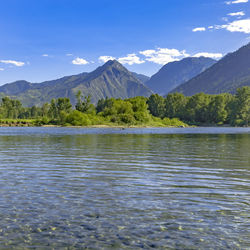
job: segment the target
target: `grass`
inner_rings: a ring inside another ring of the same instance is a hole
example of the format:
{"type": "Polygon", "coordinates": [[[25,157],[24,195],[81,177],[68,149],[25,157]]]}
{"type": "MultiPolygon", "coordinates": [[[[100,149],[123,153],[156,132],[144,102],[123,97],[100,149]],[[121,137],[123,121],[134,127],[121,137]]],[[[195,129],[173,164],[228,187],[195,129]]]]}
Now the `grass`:
{"type": "Polygon", "coordinates": [[[30,126],[35,126],[35,121],[37,120],[33,119],[0,119],[0,126],[17,126],[21,127],[30,126]]]}
{"type": "Polygon", "coordinates": [[[124,127],[187,127],[188,125],[181,121],[175,118],[171,119],[167,118],[162,119],[155,117],[151,116],[147,122],[139,122],[139,121],[131,123],[117,122],[112,122],[108,119],[101,116],[96,116],[89,115],[81,117],[80,119],[73,118],[75,119],[67,119],[64,121],[44,119],[43,118],[39,119],[0,119],[0,127],[14,127],[45,126],[61,126],[68,127],[66,126],[85,127],[124,127]]]}

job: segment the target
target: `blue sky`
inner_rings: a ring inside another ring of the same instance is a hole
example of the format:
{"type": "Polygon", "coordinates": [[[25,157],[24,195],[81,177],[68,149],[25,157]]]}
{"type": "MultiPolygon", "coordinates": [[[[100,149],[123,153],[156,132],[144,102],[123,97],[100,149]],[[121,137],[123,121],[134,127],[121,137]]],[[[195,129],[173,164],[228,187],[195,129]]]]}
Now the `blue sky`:
{"type": "Polygon", "coordinates": [[[250,42],[250,0],[234,0],[230,1],[216,0],[92,0],[0,0],[0,85],[17,80],[23,79],[33,82],[39,82],[77,73],[90,71],[101,65],[110,58],[116,58],[130,70],[150,76],[161,68],[165,64],[174,60],[179,60],[185,57],[205,55],[218,59],[227,53],[233,51],[250,42]]]}

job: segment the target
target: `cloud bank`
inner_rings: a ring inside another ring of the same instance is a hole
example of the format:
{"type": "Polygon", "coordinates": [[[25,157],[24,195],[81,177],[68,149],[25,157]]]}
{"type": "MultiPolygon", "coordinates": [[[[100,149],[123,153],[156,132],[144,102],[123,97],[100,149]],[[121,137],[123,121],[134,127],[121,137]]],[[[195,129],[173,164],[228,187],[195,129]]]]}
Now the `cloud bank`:
{"type": "Polygon", "coordinates": [[[202,52],[198,53],[192,56],[195,57],[203,57],[201,56],[211,58],[213,59],[217,59],[216,60],[221,58],[223,55],[220,53],[211,53],[205,52],[202,52]]]}
{"type": "Polygon", "coordinates": [[[214,28],[219,29],[225,29],[231,32],[240,32],[248,34],[250,34],[250,19],[244,19],[242,20],[237,20],[227,24],[223,25],[218,25],[214,28]]]}
{"type": "Polygon", "coordinates": [[[99,61],[105,63],[110,60],[114,60],[117,58],[110,56],[100,56],[98,59],[99,61]]]}
{"type": "Polygon", "coordinates": [[[236,0],[234,1],[228,1],[225,3],[229,5],[233,4],[246,3],[250,0],[236,0]]]}
{"type": "Polygon", "coordinates": [[[133,65],[134,64],[140,64],[145,63],[145,61],[140,59],[137,55],[133,53],[134,54],[129,54],[125,57],[122,57],[118,58],[118,61],[123,64],[133,65]]]}
{"type": "Polygon", "coordinates": [[[76,57],[78,58],[75,58],[72,62],[72,64],[77,65],[85,65],[89,63],[89,62],[82,58],[76,57]]]}
{"type": "Polygon", "coordinates": [[[105,63],[110,60],[117,60],[122,64],[129,64],[127,65],[140,64],[145,63],[145,61],[140,59],[140,57],[139,57],[134,53],[130,54],[128,54],[128,55],[124,57],[116,58],[112,56],[101,56],[99,57],[99,61],[105,63]]]}
{"type": "Polygon", "coordinates": [[[232,16],[243,16],[246,14],[242,11],[238,12],[230,13],[227,15],[232,16]]]}
{"type": "Polygon", "coordinates": [[[21,67],[25,65],[25,63],[23,62],[12,60],[0,60],[0,62],[6,64],[10,64],[14,65],[18,67],[21,67]]]}
{"type": "Polygon", "coordinates": [[[147,58],[144,60],[151,62],[152,62],[163,65],[170,62],[179,60],[185,57],[189,56],[189,54],[187,54],[185,50],[181,51],[177,50],[177,49],[159,48],[155,50],[148,50],[140,51],[139,53],[145,56],[147,58]]]}
{"type": "Polygon", "coordinates": [[[195,32],[199,32],[206,31],[206,28],[204,27],[199,27],[195,28],[191,31],[195,32]]]}

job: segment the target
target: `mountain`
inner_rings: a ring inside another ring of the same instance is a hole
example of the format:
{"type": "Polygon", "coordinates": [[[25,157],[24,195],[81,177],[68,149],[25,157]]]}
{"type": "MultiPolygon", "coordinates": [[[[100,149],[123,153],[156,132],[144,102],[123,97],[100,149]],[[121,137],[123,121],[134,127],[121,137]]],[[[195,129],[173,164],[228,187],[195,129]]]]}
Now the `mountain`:
{"type": "Polygon", "coordinates": [[[0,86],[0,94],[18,98],[25,106],[40,105],[46,102],[50,102],[51,98],[69,97],[72,103],[75,104],[76,100],[75,96],[78,91],[82,91],[83,95],[91,95],[91,101],[96,104],[99,99],[107,97],[122,98],[126,98],[138,96],[150,96],[153,92],[147,87],[122,65],[119,62],[110,60],[90,73],[83,73],[76,75],[68,76],[55,80],[38,83],[30,83],[26,81],[18,81],[0,86]]]}
{"type": "Polygon", "coordinates": [[[133,75],[135,77],[143,83],[145,84],[145,83],[151,78],[147,76],[142,74],[139,74],[135,72],[131,72],[133,75]]]}
{"type": "Polygon", "coordinates": [[[149,81],[145,83],[146,85],[156,93],[162,95],[166,94],[181,84],[189,80],[195,76],[199,74],[214,64],[216,61],[210,58],[202,57],[197,58],[193,57],[188,57],[178,61],[171,62],[165,65],[155,74],[151,77],[149,81]]]}
{"type": "Polygon", "coordinates": [[[230,53],[204,72],[183,84],[173,90],[172,92],[180,92],[184,94],[189,96],[199,92],[203,92],[209,94],[217,94],[227,92],[231,93],[235,93],[236,89],[243,86],[250,86],[250,43],[247,45],[242,47],[238,50],[232,53],[230,53]]]}

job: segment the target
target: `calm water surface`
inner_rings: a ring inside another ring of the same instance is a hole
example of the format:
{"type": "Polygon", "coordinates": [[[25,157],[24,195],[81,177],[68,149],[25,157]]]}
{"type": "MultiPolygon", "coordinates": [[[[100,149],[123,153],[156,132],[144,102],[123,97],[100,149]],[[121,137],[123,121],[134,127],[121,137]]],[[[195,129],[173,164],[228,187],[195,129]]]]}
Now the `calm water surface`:
{"type": "Polygon", "coordinates": [[[57,128],[0,128],[0,249],[20,248],[49,249],[57,248],[64,249],[86,248],[91,249],[154,249],[250,249],[250,128],[200,128],[178,129],[91,129],[57,128]]]}

